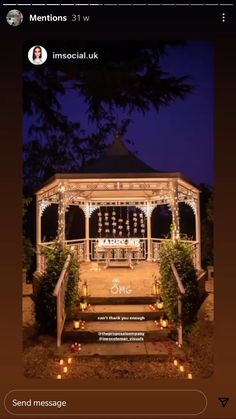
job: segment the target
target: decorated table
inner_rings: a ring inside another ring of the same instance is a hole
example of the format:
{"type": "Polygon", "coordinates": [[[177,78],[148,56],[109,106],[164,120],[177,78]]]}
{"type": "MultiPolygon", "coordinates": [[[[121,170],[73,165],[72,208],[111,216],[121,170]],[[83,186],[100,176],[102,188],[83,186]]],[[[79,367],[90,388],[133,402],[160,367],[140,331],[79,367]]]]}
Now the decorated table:
{"type": "Polygon", "coordinates": [[[127,266],[133,269],[132,256],[134,252],[140,252],[140,240],[137,238],[123,238],[125,239],[118,238],[110,239],[106,238],[102,238],[97,240],[96,250],[98,257],[99,261],[99,255],[103,255],[106,262],[106,268],[111,267],[123,267],[127,266]]]}

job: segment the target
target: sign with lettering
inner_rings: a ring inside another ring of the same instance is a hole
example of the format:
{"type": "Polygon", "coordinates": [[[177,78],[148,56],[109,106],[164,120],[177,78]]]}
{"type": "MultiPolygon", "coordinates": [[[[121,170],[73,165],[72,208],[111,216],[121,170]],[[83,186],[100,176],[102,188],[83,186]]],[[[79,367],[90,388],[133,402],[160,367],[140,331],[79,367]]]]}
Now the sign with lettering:
{"type": "Polygon", "coordinates": [[[118,246],[116,247],[129,246],[139,247],[140,245],[140,239],[136,238],[126,238],[122,239],[118,238],[110,238],[112,239],[106,238],[100,238],[102,239],[98,239],[98,246],[101,247],[105,247],[109,246],[113,247],[118,246]]]}
{"type": "Polygon", "coordinates": [[[119,278],[113,278],[112,283],[111,289],[110,290],[113,295],[120,294],[124,294],[128,295],[132,293],[133,290],[131,289],[130,285],[121,285],[120,282],[119,278]]]}

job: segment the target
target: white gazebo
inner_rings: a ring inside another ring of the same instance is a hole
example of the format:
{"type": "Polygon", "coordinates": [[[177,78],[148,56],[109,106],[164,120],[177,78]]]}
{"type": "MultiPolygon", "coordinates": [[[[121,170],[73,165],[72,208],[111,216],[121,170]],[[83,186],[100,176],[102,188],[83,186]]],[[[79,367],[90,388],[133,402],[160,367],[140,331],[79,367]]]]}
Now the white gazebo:
{"type": "Polygon", "coordinates": [[[98,245],[105,242],[113,248],[111,258],[119,260],[127,258],[125,247],[131,243],[139,243],[139,247],[131,251],[130,258],[136,260],[158,261],[159,249],[164,238],[153,237],[151,223],[154,209],[160,205],[167,205],[172,214],[173,238],[176,239],[181,237],[179,222],[179,203],[184,203],[190,206],[195,216],[195,240],[190,241],[194,248],[194,261],[196,269],[201,269],[200,230],[200,211],[199,198],[200,190],[180,173],[164,172],[155,171],[129,151],[117,134],[115,139],[104,155],[104,156],[92,163],[79,173],[56,174],[43,186],[36,192],[37,204],[37,214],[36,218],[37,230],[36,238],[37,244],[37,271],[42,273],[44,260],[41,254],[41,246],[50,246],[53,242],[43,242],[41,225],[43,212],[52,204],[58,204],[58,224],[57,237],[60,242],[72,245],[77,249],[80,259],[84,261],[90,261],[104,258],[103,251],[98,252],[98,245]],[[81,207],[84,215],[79,222],[85,224],[84,237],[77,240],[67,240],[65,236],[66,226],[65,214],[71,205],[81,207]],[[98,229],[97,237],[90,237],[92,217],[97,217],[98,229]],[[119,211],[123,208],[132,219],[132,228],[128,218],[119,218],[119,211]],[[140,220],[142,228],[139,228],[140,220]]]}

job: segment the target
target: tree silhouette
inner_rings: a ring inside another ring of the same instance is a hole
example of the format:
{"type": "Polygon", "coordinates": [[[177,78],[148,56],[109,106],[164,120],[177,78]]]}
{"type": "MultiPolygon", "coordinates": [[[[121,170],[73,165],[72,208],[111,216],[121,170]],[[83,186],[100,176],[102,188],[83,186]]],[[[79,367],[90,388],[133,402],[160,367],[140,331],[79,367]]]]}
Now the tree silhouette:
{"type": "Polygon", "coordinates": [[[63,172],[78,171],[88,160],[97,158],[104,149],[108,138],[117,125],[117,112],[124,111],[126,116],[119,123],[122,135],[126,133],[133,114],[138,111],[144,114],[154,107],[158,113],[161,107],[169,105],[178,98],[183,99],[194,90],[187,76],[177,77],[164,71],[160,61],[162,56],[167,53],[168,48],[178,46],[183,43],[158,41],[147,46],[141,43],[129,45],[125,43],[114,44],[110,46],[96,47],[99,51],[99,60],[64,63],[60,61],[47,67],[26,69],[23,80],[24,112],[30,122],[29,132],[24,143],[24,184],[25,194],[29,195],[44,181],[55,172],[63,172]],[[61,103],[71,89],[76,92],[85,105],[85,110],[78,105],[78,122],[72,122],[68,116],[63,113],[61,103]],[[89,128],[85,126],[85,115],[89,123],[89,128]]]}

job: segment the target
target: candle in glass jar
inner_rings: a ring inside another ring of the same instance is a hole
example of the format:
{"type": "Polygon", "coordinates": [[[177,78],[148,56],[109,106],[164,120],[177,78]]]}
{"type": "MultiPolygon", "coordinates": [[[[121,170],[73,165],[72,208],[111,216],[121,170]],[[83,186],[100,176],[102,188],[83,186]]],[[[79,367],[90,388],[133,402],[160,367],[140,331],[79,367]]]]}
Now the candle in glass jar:
{"type": "Polygon", "coordinates": [[[74,329],[79,329],[80,327],[80,321],[79,320],[75,320],[74,319],[73,324],[74,329]]]}
{"type": "Polygon", "coordinates": [[[62,378],[60,373],[59,375],[58,373],[57,378],[57,379],[61,379],[62,378]]]}
{"type": "Polygon", "coordinates": [[[180,368],[179,368],[181,372],[184,372],[184,366],[182,365],[180,365],[180,368]]]}
{"type": "Polygon", "coordinates": [[[193,378],[191,373],[188,373],[188,379],[192,379],[193,378]]]}
{"type": "Polygon", "coordinates": [[[62,358],[59,363],[61,365],[63,365],[64,364],[64,360],[62,358]]]}
{"type": "Polygon", "coordinates": [[[63,372],[66,373],[68,372],[68,367],[66,365],[63,369],[63,372]]]}

